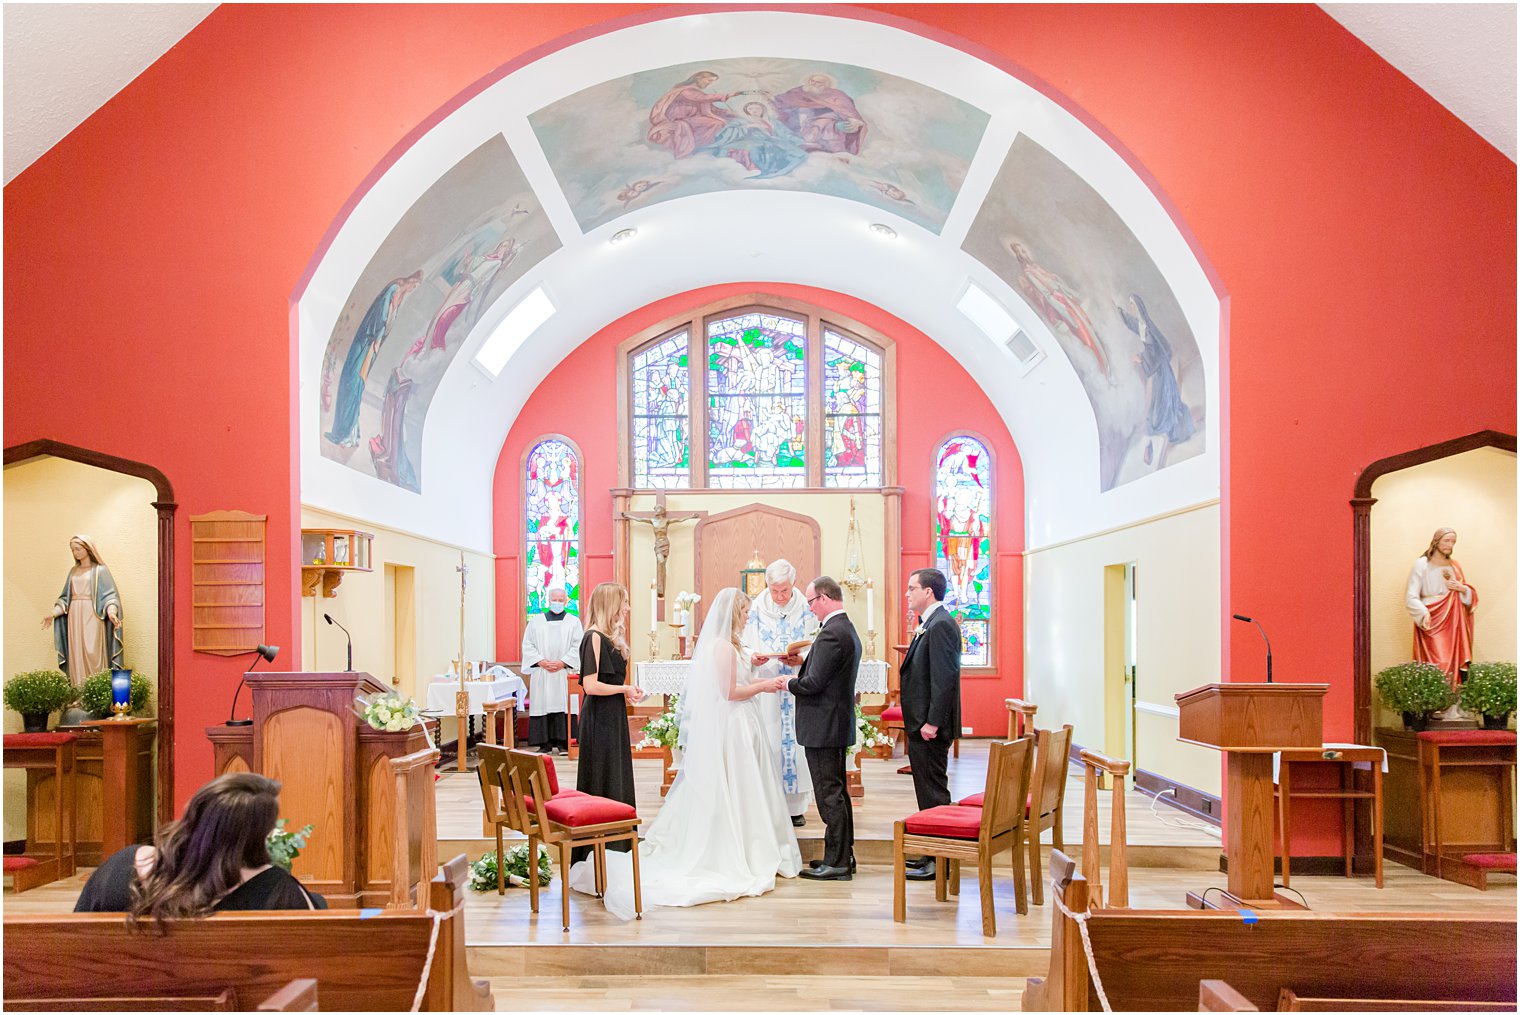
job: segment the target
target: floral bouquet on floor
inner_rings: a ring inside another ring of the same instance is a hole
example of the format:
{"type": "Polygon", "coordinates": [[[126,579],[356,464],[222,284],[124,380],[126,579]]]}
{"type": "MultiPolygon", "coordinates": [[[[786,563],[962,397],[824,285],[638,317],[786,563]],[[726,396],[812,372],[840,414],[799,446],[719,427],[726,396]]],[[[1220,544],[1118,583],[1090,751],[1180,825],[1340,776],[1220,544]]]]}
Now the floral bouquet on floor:
{"type": "Polygon", "coordinates": [[[397,692],[389,691],[359,698],[361,716],[373,729],[391,732],[399,732],[408,730],[419,723],[419,709],[414,699],[404,697],[397,692]]]}
{"type": "Polygon", "coordinates": [[[880,746],[892,744],[892,738],[886,734],[868,717],[864,713],[860,705],[856,703],[854,707],[857,732],[857,742],[847,749],[847,755],[852,757],[861,750],[873,750],[880,746]]]}
{"type": "Polygon", "coordinates": [[[659,747],[674,749],[677,745],[679,732],[678,713],[679,695],[672,695],[669,699],[665,711],[647,723],[643,729],[643,737],[635,747],[641,749],[659,747]]]}
{"type": "MultiPolygon", "coordinates": [[[[497,858],[494,850],[487,852],[470,866],[469,888],[476,892],[494,891],[498,885],[497,858]]],[[[528,843],[520,843],[504,850],[506,882],[509,887],[526,887],[528,883],[528,843]]],[[[552,883],[553,869],[548,848],[542,844],[538,845],[537,874],[540,887],[552,883]]]]}

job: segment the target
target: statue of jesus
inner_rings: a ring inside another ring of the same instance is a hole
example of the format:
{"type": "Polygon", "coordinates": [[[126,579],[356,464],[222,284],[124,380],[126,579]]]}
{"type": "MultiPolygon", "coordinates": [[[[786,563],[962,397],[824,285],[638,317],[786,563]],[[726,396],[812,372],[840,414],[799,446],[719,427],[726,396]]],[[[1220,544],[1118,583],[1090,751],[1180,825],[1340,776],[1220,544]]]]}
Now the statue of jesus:
{"type": "Polygon", "coordinates": [[[698,517],[698,513],[692,512],[676,515],[669,515],[663,500],[656,502],[654,510],[646,515],[642,513],[620,513],[618,517],[626,520],[650,525],[654,536],[654,550],[656,566],[656,595],[661,599],[665,598],[666,576],[666,565],[670,552],[671,545],[668,533],[670,525],[698,517]]]}

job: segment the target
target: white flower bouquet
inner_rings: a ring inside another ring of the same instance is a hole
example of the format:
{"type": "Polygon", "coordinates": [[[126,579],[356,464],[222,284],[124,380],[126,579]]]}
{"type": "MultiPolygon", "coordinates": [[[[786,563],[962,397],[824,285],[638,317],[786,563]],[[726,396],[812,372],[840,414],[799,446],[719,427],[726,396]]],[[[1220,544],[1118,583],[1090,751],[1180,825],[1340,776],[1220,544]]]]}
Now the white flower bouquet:
{"type": "Polygon", "coordinates": [[[390,732],[399,732],[408,730],[418,723],[419,709],[414,699],[402,697],[399,693],[392,691],[370,696],[365,702],[361,714],[365,721],[374,729],[390,732]]]}

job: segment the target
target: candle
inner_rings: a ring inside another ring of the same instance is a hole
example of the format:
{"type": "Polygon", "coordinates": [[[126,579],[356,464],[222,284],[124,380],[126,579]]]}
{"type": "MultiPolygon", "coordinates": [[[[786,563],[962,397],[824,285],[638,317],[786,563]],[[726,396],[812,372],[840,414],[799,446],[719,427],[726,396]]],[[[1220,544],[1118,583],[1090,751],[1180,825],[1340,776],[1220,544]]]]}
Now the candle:
{"type": "Polygon", "coordinates": [[[119,718],[130,710],[132,669],[112,669],[111,676],[112,709],[119,718]]]}
{"type": "Polygon", "coordinates": [[[651,610],[649,630],[652,632],[657,631],[658,605],[658,594],[655,580],[651,580],[650,587],[650,598],[651,610]]]}
{"type": "Polygon", "coordinates": [[[868,580],[866,585],[867,599],[866,605],[867,611],[866,626],[868,631],[874,630],[874,589],[873,582],[868,580]]]}

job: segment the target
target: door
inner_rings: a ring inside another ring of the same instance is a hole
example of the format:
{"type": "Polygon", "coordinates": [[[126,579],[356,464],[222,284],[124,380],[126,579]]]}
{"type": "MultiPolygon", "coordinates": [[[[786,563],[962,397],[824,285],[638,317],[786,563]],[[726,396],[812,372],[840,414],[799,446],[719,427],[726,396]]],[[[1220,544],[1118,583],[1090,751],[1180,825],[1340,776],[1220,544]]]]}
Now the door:
{"type": "Polygon", "coordinates": [[[1104,567],[1104,754],[1131,762],[1131,778],[1138,767],[1135,751],[1135,703],[1137,695],[1137,588],[1135,562],[1128,562],[1104,567]]]}

